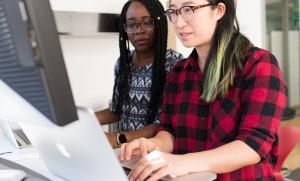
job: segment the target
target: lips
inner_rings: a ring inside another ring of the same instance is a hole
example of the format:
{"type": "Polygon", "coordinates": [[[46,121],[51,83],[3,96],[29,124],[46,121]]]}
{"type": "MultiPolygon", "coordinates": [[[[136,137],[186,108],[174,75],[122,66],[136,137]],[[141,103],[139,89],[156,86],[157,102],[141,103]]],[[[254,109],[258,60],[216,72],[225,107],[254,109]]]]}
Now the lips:
{"type": "Polygon", "coordinates": [[[140,39],[133,41],[138,44],[145,43],[149,41],[146,39],[140,39]]]}
{"type": "Polygon", "coordinates": [[[136,46],[143,46],[147,44],[148,42],[148,40],[146,39],[138,39],[140,40],[135,40],[134,43],[136,46]]]}
{"type": "Polygon", "coordinates": [[[186,38],[191,35],[192,35],[192,33],[182,32],[183,33],[179,33],[179,36],[182,38],[186,38]]]}

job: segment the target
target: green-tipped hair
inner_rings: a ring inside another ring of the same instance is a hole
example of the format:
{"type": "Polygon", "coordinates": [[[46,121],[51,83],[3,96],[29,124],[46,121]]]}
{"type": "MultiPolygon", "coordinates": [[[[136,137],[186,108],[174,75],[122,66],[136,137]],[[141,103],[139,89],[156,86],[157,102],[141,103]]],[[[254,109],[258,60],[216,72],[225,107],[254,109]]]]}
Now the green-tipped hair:
{"type": "Polygon", "coordinates": [[[203,92],[201,96],[201,98],[209,102],[210,100],[214,100],[217,96],[217,95],[221,93],[223,96],[224,92],[220,92],[219,86],[220,79],[221,75],[221,70],[224,58],[224,56],[228,47],[229,42],[231,38],[231,35],[227,35],[229,36],[224,36],[221,40],[218,47],[217,54],[212,57],[211,62],[208,67],[206,71],[207,73],[204,79],[204,83],[203,88],[204,86],[203,92]]]}
{"type": "MultiPolygon", "coordinates": [[[[244,59],[244,54],[247,47],[251,44],[249,40],[244,36],[240,33],[239,28],[238,22],[236,18],[236,7],[235,0],[209,0],[210,3],[216,4],[220,3],[224,3],[226,7],[226,11],[223,17],[218,21],[207,60],[205,65],[204,74],[202,82],[202,94],[200,98],[208,102],[211,102],[215,100],[219,97],[224,97],[228,91],[231,86],[233,86],[237,70],[242,68],[243,63],[244,59]]],[[[213,7],[214,9],[217,5],[213,7]]]]}

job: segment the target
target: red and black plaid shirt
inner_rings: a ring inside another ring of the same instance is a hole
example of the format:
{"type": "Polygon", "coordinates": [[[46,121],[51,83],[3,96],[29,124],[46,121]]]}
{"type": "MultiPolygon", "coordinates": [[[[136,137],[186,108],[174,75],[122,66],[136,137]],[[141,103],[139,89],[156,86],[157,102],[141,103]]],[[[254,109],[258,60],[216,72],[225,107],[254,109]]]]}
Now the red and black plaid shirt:
{"type": "Polygon", "coordinates": [[[241,180],[245,181],[256,180],[274,180],[273,168],[277,161],[278,143],[277,130],[281,120],[283,109],[286,103],[286,85],[276,59],[269,51],[251,47],[246,51],[245,58],[244,69],[237,71],[234,84],[223,98],[219,98],[212,103],[208,103],[199,98],[201,94],[199,83],[202,78],[202,74],[197,63],[197,54],[195,50],[191,53],[190,57],[176,64],[172,71],[168,75],[164,94],[164,98],[161,115],[161,124],[159,131],[165,130],[173,134],[175,138],[174,148],[173,152],[176,154],[182,154],[213,149],[220,146],[236,140],[240,140],[244,142],[254,150],[261,156],[261,161],[255,165],[247,166],[233,172],[218,175],[218,180],[241,180]]]}

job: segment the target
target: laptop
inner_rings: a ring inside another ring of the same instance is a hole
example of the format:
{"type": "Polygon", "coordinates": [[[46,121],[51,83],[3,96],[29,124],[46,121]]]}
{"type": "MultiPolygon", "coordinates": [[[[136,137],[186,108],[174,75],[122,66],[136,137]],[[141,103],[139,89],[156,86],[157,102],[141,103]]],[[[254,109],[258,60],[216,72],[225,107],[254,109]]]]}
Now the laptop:
{"type": "Polygon", "coordinates": [[[48,168],[52,173],[67,180],[74,181],[94,181],[105,180],[128,181],[127,177],[114,152],[106,138],[106,137],[92,110],[84,108],[78,108],[79,120],[71,123],[63,127],[55,126],[49,126],[27,123],[29,122],[20,122],[21,127],[29,138],[33,145],[48,168]]]}
{"type": "MultiPolygon", "coordinates": [[[[127,177],[121,165],[116,156],[115,150],[112,149],[93,111],[85,108],[78,108],[78,112],[79,120],[73,122],[63,127],[57,126],[44,116],[32,106],[13,91],[11,91],[0,79],[0,98],[1,102],[0,107],[0,118],[17,121],[29,139],[33,146],[48,168],[50,172],[66,180],[75,181],[84,181],[105,180],[128,181],[127,177]]],[[[191,174],[171,180],[174,181],[196,181],[203,180],[208,181],[216,178],[216,174],[209,172],[202,172],[191,174]]],[[[130,163],[121,163],[126,167],[133,168],[135,164],[135,160],[131,160],[130,163]]]]}
{"type": "MultiPolygon", "coordinates": [[[[138,158],[132,159],[132,160],[120,163],[116,156],[120,151],[117,149],[113,150],[105,135],[92,110],[85,108],[78,108],[79,120],[62,127],[54,125],[50,126],[30,123],[26,122],[20,122],[21,127],[29,138],[31,142],[50,171],[54,174],[67,180],[74,181],[97,181],[101,180],[124,181],[128,181],[126,174],[133,168],[138,160],[138,158]]],[[[166,177],[161,180],[165,181],[196,181],[203,180],[208,181],[216,179],[216,174],[209,172],[198,172],[175,178],[166,177]]]]}

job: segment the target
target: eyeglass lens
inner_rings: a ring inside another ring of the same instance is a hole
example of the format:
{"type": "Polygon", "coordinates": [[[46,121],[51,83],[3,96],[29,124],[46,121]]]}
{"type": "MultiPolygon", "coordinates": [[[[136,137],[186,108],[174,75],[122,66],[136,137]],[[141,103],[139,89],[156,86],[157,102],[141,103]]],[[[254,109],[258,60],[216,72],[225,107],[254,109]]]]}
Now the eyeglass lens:
{"type": "Polygon", "coordinates": [[[138,31],[136,30],[140,27],[139,26],[144,30],[152,30],[154,25],[154,22],[152,18],[146,18],[144,19],[140,22],[130,21],[126,23],[125,23],[124,27],[127,33],[128,32],[133,32],[138,31]]]}

